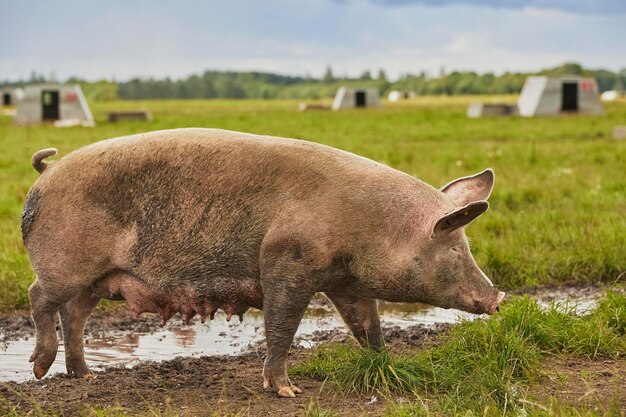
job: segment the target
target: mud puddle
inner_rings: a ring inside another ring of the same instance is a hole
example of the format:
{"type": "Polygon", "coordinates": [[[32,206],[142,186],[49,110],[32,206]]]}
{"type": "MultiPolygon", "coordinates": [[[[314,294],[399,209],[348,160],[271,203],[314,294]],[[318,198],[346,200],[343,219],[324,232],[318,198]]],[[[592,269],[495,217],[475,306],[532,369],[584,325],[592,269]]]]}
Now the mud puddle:
{"type": "MultiPolygon", "coordinates": [[[[175,317],[166,326],[161,326],[157,317],[144,314],[138,321],[132,321],[128,310],[121,309],[110,312],[94,314],[86,333],[85,353],[88,364],[96,371],[112,366],[132,367],[142,361],[166,361],[177,357],[234,356],[257,350],[265,338],[262,311],[250,310],[241,323],[236,317],[227,323],[225,314],[218,312],[213,320],[203,324],[197,319],[190,325],[182,324],[180,318],[175,317]]],[[[4,320],[0,329],[0,381],[12,381],[21,382],[33,379],[29,358],[34,346],[34,328],[31,320],[23,316],[4,320]]],[[[452,309],[448,310],[420,304],[381,303],[379,307],[383,326],[387,333],[419,326],[427,329],[445,324],[452,324],[464,319],[474,319],[478,316],[452,309]]],[[[320,297],[313,301],[298,329],[295,344],[303,348],[310,348],[321,342],[345,337],[347,329],[326,298],[320,297]]],[[[578,312],[583,312],[591,307],[599,291],[591,291],[583,294],[555,292],[535,295],[543,304],[575,298],[578,312]]],[[[61,341],[56,359],[48,375],[65,371],[63,344],[61,341]]]]}

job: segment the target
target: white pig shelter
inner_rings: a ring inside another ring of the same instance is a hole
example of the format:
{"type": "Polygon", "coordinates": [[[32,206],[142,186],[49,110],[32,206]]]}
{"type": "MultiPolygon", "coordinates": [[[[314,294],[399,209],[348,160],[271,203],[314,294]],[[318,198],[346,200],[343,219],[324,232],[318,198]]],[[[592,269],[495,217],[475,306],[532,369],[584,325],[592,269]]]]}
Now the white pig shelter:
{"type": "Polygon", "coordinates": [[[518,102],[519,115],[527,117],[566,114],[604,115],[604,109],[599,99],[598,87],[594,79],[577,76],[549,77],[544,76],[533,76],[527,78],[521,92],[518,102]]]}
{"type": "Polygon", "coordinates": [[[90,126],[94,125],[93,117],[86,100],[79,85],[37,85],[35,86],[26,86],[24,96],[17,106],[17,113],[14,122],[19,125],[29,125],[50,122],[57,126],[71,126],[75,125],[90,126]]]}
{"type": "Polygon", "coordinates": [[[23,96],[23,90],[20,88],[4,88],[0,90],[0,106],[5,107],[12,107],[16,106],[23,96]]]}
{"type": "Polygon", "coordinates": [[[372,107],[380,107],[380,98],[377,90],[372,88],[352,88],[340,87],[336,94],[332,105],[332,109],[335,110],[359,108],[372,107]]]}

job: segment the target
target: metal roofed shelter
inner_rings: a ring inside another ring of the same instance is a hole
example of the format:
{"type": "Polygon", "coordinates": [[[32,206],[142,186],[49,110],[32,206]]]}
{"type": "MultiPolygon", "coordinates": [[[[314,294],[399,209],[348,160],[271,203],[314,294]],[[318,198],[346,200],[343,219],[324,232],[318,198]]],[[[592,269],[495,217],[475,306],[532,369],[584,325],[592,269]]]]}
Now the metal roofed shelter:
{"type": "Polygon", "coordinates": [[[332,105],[333,110],[347,109],[371,107],[380,107],[380,98],[377,90],[372,88],[351,88],[341,87],[337,92],[332,105]]]}
{"type": "Polygon", "coordinates": [[[44,123],[48,122],[53,123],[57,126],[72,126],[76,125],[89,126],[94,126],[94,120],[91,112],[80,86],[76,85],[34,85],[36,86],[26,86],[23,99],[18,103],[16,116],[14,122],[19,125],[28,125],[44,123]]]}
{"type": "Polygon", "coordinates": [[[548,116],[566,114],[603,115],[604,109],[599,99],[598,87],[594,79],[585,77],[575,76],[552,77],[542,76],[527,77],[518,101],[519,114],[526,117],[541,116],[548,116]]]}

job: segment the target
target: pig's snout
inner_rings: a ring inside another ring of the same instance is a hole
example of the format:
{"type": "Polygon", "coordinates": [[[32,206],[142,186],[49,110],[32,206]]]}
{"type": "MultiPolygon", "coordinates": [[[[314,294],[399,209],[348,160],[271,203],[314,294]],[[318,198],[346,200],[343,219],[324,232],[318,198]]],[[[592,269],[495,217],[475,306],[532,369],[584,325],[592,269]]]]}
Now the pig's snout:
{"type": "Polygon", "coordinates": [[[499,311],[499,306],[503,300],[506,294],[505,293],[500,291],[497,294],[490,306],[486,309],[486,313],[491,315],[498,311],[499,311]]]}

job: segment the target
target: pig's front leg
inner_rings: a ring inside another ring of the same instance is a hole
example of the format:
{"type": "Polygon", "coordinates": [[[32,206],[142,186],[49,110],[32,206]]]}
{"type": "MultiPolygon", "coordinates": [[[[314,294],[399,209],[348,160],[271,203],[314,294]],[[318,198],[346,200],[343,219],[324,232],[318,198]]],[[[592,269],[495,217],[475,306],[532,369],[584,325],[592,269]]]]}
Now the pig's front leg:
{"type": "Polygon", "coordinates": [[[302,275],[294,276],[292,272],[290,277],[288,270],[283,268],[276,268],[273,272],[265,273],[262,278],[264,295],[263,308],[264,308],[267,355],[263,370],[264,388],[269,390],[272,386],[281,397],[294,397],[302,391],[290,382],[287,373],[286,359],[291,343],[305,311],[314,292],[307,289],[307,286],[302,284],[307,280],[302,275]]]}
{"type": "Polygon", "coordinates": [[[380,349],[384,346],[376,300],[338,294],[332,293],[325,293],[333,303],[358,342],[364,347],[370,347],[376,350],[380,349]]]}

